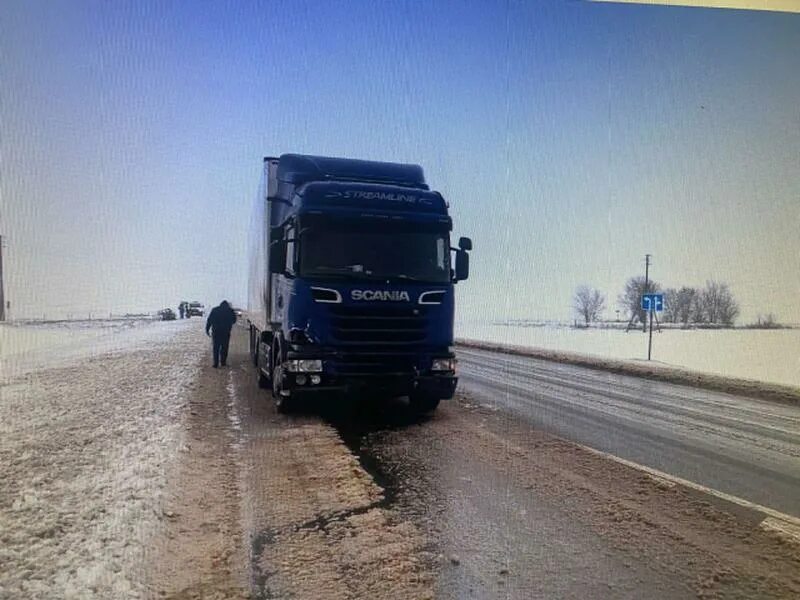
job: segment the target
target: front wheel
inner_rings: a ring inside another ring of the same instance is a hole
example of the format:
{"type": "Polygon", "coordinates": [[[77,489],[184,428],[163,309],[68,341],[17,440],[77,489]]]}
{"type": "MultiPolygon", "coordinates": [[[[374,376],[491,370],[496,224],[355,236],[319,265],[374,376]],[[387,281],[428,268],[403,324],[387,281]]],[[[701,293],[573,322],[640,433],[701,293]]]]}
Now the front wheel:
{"type": "Polygon", "coordinates": [[[293,402],[291,397],[282,395],[283,390],[282,383],[282,368],[280,365],[276,365],[273,370],[272,383],[272,392],[277,411],[282,414],[286,414],[291,412],[293,408],[293,402]]]}
{"type": "Polygon", "coordinates": [[[440,402],[440,398],[433,396],[421,394],[412,394],[409,398],[411,410],[418,414],[426,414],[433,413],[437,408],[440,402]]]}
{"type": "Polygon", "coordinates": [[[250,346],[251,358],[254,366],[260,371],[259,362],[259,340],[260,336],[257,331],[251,325],[250,332],[250,346]]]}
{"type": "Polygon", "coordinates": [[[258,382],[259,388],[264,389],[268,389],[271,387],[271,383],[270,379],[266,376],[260,366],[257,367],[258,377],[258,382]]]}

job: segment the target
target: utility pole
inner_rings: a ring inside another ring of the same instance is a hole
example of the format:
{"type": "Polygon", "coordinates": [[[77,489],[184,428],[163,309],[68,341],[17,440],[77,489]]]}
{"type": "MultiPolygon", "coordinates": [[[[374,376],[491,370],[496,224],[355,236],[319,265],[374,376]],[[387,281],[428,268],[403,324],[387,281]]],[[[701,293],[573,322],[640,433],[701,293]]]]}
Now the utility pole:
{"type": "MultiPolygon", "coordinates": [[[[644,289],[643,288],[642,294],[648,293],[649,283],[649,271],[650,261],[651,255],[646,253],[646,269],[644,289]]],[[[630,312],[632,313],[625,330],[626,334],[629,331],[638,315],[641,309],[635,309],[630,312]]],[[[642,322],[643,326],[643,332],[646,333],[647,329],[647,315],[646,315],[642,322]]]]}
{"type": "MultiPolygon", "coordinates": [[[[649,272],[650,260],[651,254],[646,254],[646,266],[645,283],[643,293],[645,294],[649,293],[649,272]]],[[[647,320],[646,315],[643,321],[643,332],[646,332],[647,328],[647,320]]],[[[652,332],[652,318],[650,328],[652,332]]]]}
{"type": "Polygon", "coordinates": [[[0,322],[6,321],[6,303],[4,293],[3,264],[3,237],[4,236],[0,235],[0,322]]]}

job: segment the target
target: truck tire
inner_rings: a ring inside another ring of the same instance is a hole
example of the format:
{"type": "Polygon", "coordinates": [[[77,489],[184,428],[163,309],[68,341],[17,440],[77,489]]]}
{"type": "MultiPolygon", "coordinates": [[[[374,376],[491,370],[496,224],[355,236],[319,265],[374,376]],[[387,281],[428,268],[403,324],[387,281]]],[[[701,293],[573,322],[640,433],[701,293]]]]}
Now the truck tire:
{"type": "Polygon", "coordinates": [[[409,398],[410,405],[412,412],[419,414],[426,414],[433,413],[437,408],[440,402],[440,398],[433,396],[422,394],[412,394],[409,398]]]}
{"type": "Polygon", "coordinates": [[[264,373],[261,367],[257,367],[257,374],[258,384],[259,388],[263,389],[267,389],[271,388],[271,380],[264,373]]]}
{"type": "Polygon", "coordinates": [[[286,414],[291,413],[294,407],[292,398],[281,395],[281,383],[282,379],[281,366],[276,364],[273,371],[272,382],[273,397],[277,411],[282,414],[286,414]]]}

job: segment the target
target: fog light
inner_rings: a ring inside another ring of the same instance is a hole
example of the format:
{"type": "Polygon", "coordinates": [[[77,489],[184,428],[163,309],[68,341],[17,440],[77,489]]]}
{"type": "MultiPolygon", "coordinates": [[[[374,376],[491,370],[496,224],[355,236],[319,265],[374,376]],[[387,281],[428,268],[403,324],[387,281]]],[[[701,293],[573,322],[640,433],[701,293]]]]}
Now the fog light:
{"type": "Polygon", "coordinates": [[[312,385],[316,385],[320,384],[322,378],[318,375],[311,375],[310,380],[312,385]]]}
{"type": "Polygon", "coordinates": [[[456,361],[454,358],[447,358],[443,359],[433,359],[431,369],[433,371],[455,371],[456,361]]]}
{"type": "Polygon", "coordinates": [[[296,383],[299,385],[305,385],[307,378],[305,375],[297,375],[296,378],[296,383]]]}

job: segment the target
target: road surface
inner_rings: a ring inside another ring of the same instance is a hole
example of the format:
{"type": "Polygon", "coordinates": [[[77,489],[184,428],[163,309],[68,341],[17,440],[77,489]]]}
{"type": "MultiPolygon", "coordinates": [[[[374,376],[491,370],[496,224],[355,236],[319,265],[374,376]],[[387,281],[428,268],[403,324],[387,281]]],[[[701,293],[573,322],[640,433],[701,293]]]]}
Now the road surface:
{"type": "Polygon", "coordinates": [[[800,407],[779,404],[537,359],[459,347],[460,373],[460,390],[486,405],[502,407],[537,428],[614,455],[800,518],[800,407]]]}
{"type": "Polygon", "coordinates": [[[227,369],[211,369],[209,346],[200,321],[145,324],[134,337],[120,333],[90,356],[80,353],[72,363],[35,363],[0,380],[0,598],[128,598],[209,599],[323,598],[327,599],[598,598],[800,598],[800,545],[763,526],[765,516],[756,510],[729,510],[729,506],[591,452],[536,425],[535,410],[526,416],[508,400],[514,395],[465,381],[466,394],[443,404],[432,418],[414,417],[404,400],[343,405],[324,401],[297,415],[277,415],[267,393],[257,387],[244,329],[236,328],[227,369]]]}

